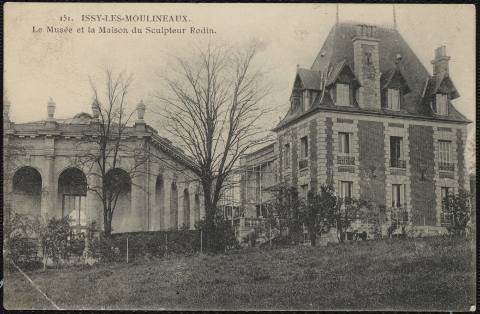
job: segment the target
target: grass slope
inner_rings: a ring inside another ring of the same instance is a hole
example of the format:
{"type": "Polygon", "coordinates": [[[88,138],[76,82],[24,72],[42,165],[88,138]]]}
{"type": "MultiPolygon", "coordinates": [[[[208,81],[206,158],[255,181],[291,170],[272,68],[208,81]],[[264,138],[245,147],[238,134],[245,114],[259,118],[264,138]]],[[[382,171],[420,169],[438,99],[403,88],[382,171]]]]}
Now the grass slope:
{"type": "MultiPolygon", "coordinates": [[[[159,260],[139,261],[129,264],[101,265],[90,268],[80,268],[31,272],[30,276],[61,308],[68,309],[301,309],[345,310],[349,309],[390,310],[469,310],[469,304],[475,304],[475,280],[474,245],[463,239],[437,237],[426,239],[407,239],[372,241],[341,244],[327,247],[302,247],[277,248],[267,250],[251,249],[214,256],[172,257],[159,260]],[[423,248],[414,243],[427,243],[423,248]]],[[[9,273],[5,277],[4,304],[7,309],[52,308],[19,273],[9,273]]]]}

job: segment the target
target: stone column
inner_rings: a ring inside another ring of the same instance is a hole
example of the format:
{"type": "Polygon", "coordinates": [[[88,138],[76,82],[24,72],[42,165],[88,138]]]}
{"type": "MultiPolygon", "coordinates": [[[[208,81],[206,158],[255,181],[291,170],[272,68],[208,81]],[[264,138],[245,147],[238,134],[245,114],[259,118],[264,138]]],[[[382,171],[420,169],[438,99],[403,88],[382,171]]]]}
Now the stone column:
{"type": "Polygon", "coordinates": [[[184,192],[185,188],[188,188],[188,186],[183,180],[185,179],[180,179],[177,181],[178,197],[178,207],[177,226],[179,230],[184,224],[184,213],[185,215],[184,208],[184,192]]]}
{"type": "Polygon", "coordinates": [[[56,178],[54,176],[54,161],[55,159],[53,155],[48,155],[43,158],[45,159],[44,164],[44,178],[42,178],[42,193],[41,210],[41,214],[43,217],[48,216],[49,218],[53,217],[57,217],[61,216],[61,209],[56,208],[57,186],[56,178]]]}
{"type": "Polygon", "coordinates": [[[139,231],[146,230],[147,215],[145,197],[145,190],[144,181],[145,183],[144,175],[140,173],[136,173],[132,178],[131,193],[131,211],[129,214],[130,222],[129,226],[128,231],[139,231]]]}
{"type": "Polygon", "coordinates": [[[95,191],[90,190],[90,188],[94,188],[101,194],[101,179],[98,174],[94,175],[91,174],[87,176],[87,182],[89,189],[87,190],[86,203],[87,201],[86,207],[87,221],[89,225],[95,220],[96,225],[96,229],[103,229],[103,204],[101,199],[95,191]]]}
{"type": "Polygon", "coordinates": [[[157,201],[156,188],[156,180],[157,176],[155,174],[156,172],[152,173],[149,171],[148,175],[149,187],[148,192],[147,199],[149,203],[149,216],[150,226],[149,230],[154,231],[160,230],[161,219],[160,214],[160,205],[157,201]]]}
{"type": "Polygon", "coordinates": [[[195,199],[195,195],[197,190],[196,186],[191,186],[191,190],[189,195],[190,197],[190,215],[189,219],[190,225],[190,229],[193,230],[195,229],[195,212],[196,208],[195,199]]]}
{"type": "Polygon", "coordinates": [[[170,223],[171,203],[170,205],[171,199],[171,188],[172,180],[170,179],[168,174],[167,174],[163,176],[164,184],[164,208],[163,217],[161,217],[160,226],[161,226],[161,230],[168,230],[172,227],[170,223]]]}

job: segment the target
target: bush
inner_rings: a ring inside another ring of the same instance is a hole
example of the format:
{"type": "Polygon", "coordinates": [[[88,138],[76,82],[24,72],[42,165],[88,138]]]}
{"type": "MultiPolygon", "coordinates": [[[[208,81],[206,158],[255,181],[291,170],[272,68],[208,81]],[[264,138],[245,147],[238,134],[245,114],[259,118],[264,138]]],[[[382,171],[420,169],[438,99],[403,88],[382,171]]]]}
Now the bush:
{"type": "Polygon", "coordinates": [[[209,229],[205,220],[202,220],[195,225],[196,229],[203,232],[204,242],[204,248],[206,248],[205,241],[206,237],[204,236],[209,232],[215,240],[212,247],[209,249],[214,252],[222,252],[229,248],[238,248],[239,244],[236,237],[233,229],[230,222],[226,221],[222,216],[218,216],[215,220],[214,230],[209,230],[209,229]]]}
{"type": "Polygon", "coordinates": [[[107,238],[102,236],[103,237],[93,239],[91,246],[91,253],[94,258],[98,259],[102,262],[117,262],[121,261],[120,252],[119,248],[115,244],[111,238],[107,238]]]}

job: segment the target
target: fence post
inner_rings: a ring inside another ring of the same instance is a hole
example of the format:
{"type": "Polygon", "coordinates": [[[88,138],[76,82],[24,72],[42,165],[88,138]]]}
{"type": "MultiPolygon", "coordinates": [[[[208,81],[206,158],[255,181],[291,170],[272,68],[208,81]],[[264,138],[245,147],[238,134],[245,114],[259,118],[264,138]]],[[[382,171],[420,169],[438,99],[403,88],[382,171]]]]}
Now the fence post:
{"type": "Polygon", "coordinates": [[[168,249],[168,236],[167,238],[168,234],[169,233],[165,232],[165,251],[169,250],[168,249]]]}
{"type": "Polygon", "coordinates": [[[203,254],[203,230],[200,230],[200,246],[201,254],[203,254]]]}
{"type": "Polygon", "coordinates": [[[270,248],[272,245],[272,238],[271,227],[271,223],[269,226],[269,240],[270,248]]]}
{"type": "Polygon", "coordinates": [[[126,263],[130,262],[129,261],[129,248],[128,237],[127,235],[126,242],[126,263]]]}

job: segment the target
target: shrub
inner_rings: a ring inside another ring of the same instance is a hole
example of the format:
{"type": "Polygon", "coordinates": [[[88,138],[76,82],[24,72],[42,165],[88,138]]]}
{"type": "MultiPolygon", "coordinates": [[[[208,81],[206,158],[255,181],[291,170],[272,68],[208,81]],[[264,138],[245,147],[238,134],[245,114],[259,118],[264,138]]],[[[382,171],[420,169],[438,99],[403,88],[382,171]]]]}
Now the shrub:
{"type": "Polygon", "coordinates": [[[209,232],[215,237],[214,246],[210,249],[215,252],[224,251],[228,248],[238,248],[239,244],[236,238],[235,233],[232,227],[230,222],[226,221],[223,217],[219,215],[215,220],[214,230],[209,230],[209,229],[205,220],[199,221],[195,226],[197,230],[202,231],[204,235],[209,232]]]}
{"type": "Polygon", "coordinates": [[[93,239],[91,243],[91,253],[93,257],[98,259],[102,262],[109,262],[120,261],[120,251],[111,238],[107,238],[102,236],[103,237],[93,239]]]}

